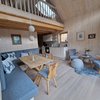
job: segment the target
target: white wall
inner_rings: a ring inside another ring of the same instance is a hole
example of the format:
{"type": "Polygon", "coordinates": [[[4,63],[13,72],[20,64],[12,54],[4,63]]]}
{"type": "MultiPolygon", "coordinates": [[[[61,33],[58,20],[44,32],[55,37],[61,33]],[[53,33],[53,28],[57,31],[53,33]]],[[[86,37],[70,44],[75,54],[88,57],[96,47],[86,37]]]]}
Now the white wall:
{"type": "Polygon", "coordinates": [[[19,50],[29,49],[38,48],[37,33],[35,32],[36,33],[31,33],[27,31],[19,30],[5,29],[0,29],[0,52],[12,51],[19,50]],[[12,45],[11,33],[12,34],[20,34],[22,38],[22,44],[20,45],[12,45]],[[34,41],[30,41],[29,36],[31,35],[35,35],[36,39],[35,37],[34,41]]]}
{"type": "Polygon", "coordinates": [[[65,30],[63,31],[68,31],[68,39],[70,47],[71,48],[75,48],[79,51],[83,51],[86,49],[84,48],[90,49],[92,50],[91,54],[94,55],[100,54],[100,11],[93,11],[95,12],[88,14],[83,15],[85,16],[81,16],[75,17],[73,18],[68,21],[65,22],[65,30]],[[81,41],[78,41],[76,38],[76,33],[78,32],[84,32],[85,34],[85,40],[81,41]],[[88,34],[93,34],[91,33],[96,33],[96,38],[94,39],[88,39],[88,34]]]}

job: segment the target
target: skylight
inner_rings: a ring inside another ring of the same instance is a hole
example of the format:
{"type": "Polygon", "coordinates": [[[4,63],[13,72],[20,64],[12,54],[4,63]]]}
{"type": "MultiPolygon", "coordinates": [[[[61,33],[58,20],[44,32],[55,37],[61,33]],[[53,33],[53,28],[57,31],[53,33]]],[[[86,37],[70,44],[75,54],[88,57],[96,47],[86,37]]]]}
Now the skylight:
{"type": "MultiPolygon", "coordinates": [[[[53,18],[55,18],[55,14],[56,16],[55,12],[51,11],[53,10],[48,6],[49,5],[41,1],[40,1],[35,5],[40,12],[45,16],[53,18]]],[[[47,1],[45,0],[44,0],[42,1],[47,1]]]]}

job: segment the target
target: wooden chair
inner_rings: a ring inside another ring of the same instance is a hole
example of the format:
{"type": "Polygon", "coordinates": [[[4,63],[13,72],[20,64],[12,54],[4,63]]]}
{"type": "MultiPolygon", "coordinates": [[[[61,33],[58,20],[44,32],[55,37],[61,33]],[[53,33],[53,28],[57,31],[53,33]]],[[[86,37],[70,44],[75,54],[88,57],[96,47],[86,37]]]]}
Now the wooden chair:
{"type": "Polygon", "coordinates": [[[36,70],[38,72],[43,69],[44,66],[39,66],[33,69],[36,70]]]}
{"type": "Polygon", "coordinates": [[[31,81],[35,81],[38,73],[36,71],[29,68],[26,70],[26,74],[33,80],[31,81]]]}
{"type": "Polygon", "coordinates": [[[55,63],[47,66],[49,67],[47,68],[42,69],[39,73],[39,75],[45,79],[47,83],[47,94],[49,94],[49,83],[51,79],[53,79],[55,84],[55,87],[57,87],[57,83],[55,78],[56,76],[56,70],[58,66],[58,63],[55,63]]]}
{"type": "Polygon", "coordinates": [[[54,57],[51,53],[49,54],[48,55],[48,59],[54,59],[54,57]]]}
{"type": "Polygon", "coordinates": [[[45,57],[46,57],[46,52],[42,52],[42,56],[45,57]]]}

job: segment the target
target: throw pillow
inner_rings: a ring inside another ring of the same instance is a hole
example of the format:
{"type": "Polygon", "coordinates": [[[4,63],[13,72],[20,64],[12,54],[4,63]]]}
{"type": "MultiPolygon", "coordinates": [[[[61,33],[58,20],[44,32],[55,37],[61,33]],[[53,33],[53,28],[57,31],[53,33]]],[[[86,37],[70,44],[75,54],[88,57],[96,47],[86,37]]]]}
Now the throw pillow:
{"type": "Polygon", "coordinates": [[[12,53],[7,53],[7,54],[11,61],[15,60],[16,59],[18,58],[16,57],[14,52],[10,52],[12,53]]]}
{"type": "Polygon", "coordinates": [[[27,51],[26,53],[22,52],[21,55],[21,57],[28,56],[28,55],[27,51]]]}
{"type": "Polygon", "coordinates": [[[8,59],[8,57],[7,53],[2,53],[1,55],[1,59],[2,61],[6,59],[7,57],[8,59]]]}
{"type": "Polygon", "coordinates": [[[10,74],[15,67],[11,60],[10,59],[10,58],[5,59],[7,60],[2,61],[4,70],[6,73],[6,74],[10,74]]]}

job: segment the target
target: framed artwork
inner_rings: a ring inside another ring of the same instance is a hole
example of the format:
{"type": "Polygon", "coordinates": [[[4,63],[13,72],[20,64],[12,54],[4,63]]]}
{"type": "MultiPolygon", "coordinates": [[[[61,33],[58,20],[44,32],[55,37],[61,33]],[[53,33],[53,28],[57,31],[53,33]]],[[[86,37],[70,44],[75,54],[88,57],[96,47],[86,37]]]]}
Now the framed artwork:
{"type": "Polygon", "coordinates": [[[12,44],[14,45],[18,45],[22,44],[21,37],[21,35],[12,34],[11,36],[12,40],[12,44]]]}
{"type": "Polygon", "coordinates": [[[85,38],[84,32],[77,32],[76,34],[77,38],[76,36],[77,40],[84,40],[85,38]]]}
{"type": "Polygon", "coordinates": [[[96,34],[89,34],[88,37],[88,39],[92,39],[96,38],[96,34]]]}

